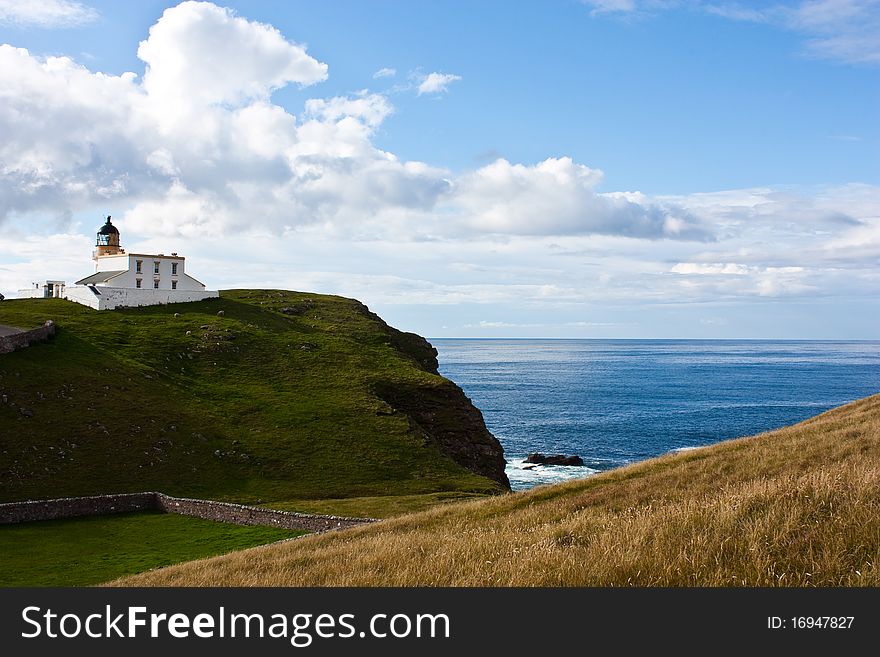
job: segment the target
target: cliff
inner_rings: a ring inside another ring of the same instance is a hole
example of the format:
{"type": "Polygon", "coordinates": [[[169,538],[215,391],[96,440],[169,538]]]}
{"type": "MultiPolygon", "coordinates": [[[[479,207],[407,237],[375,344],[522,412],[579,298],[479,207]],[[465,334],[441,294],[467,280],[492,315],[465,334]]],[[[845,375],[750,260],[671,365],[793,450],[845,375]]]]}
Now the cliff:
{"type": "Polygon", "coordinates": [[[436,352],[424,338],[394,329],[354,299],[275,290],[222,291],[220,298],[193,303],[99,312],[62,300],[19,300],[0,303],[0,324],[35,327],[52,318],[58,329],[54,340],[0,357],[0,501],[157,490],[176,495],[296,508],[297,501],[448,494],[490,494],[508,489],[501,446],[486,428],[481,415],[456,385],[437,374],[436,352]]]}
{"type": "MultiPolygon", "coordinates": [[[[433,386],[379,382],[373,387],[377,396],[408,417],[414,430],[421,432],[457,463],[508,488],[509,482],[505,473],[505,461],[500,443],[487,429],[481,412],[455,383],[445,379],[433,386]]],[[[383,320],[364,305],[360,305],[359,310],[383,329],[389,337],[390,343],[396,350],[409,356],[418,367],[429,374],[439,376],[438,352],[426,339],[416,334],[403,332],[387,325],[383,320]]]]}

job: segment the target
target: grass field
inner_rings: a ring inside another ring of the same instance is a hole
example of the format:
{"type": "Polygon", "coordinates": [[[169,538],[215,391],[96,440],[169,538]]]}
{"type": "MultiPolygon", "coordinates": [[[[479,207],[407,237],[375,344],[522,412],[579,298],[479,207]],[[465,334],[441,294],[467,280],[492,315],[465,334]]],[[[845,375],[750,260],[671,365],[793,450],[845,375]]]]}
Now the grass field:
{"type": "Polygon", "coordinates": [[[413,495],[357,497],[348,499],[300,500],[274,503],[272,507],[277,509],[310,513],[375,518],[388,518],[425,510],[436,506],[485,497],[484,495],[477,493],[457,492],[456,491],[413,495]]]}
{"type": "Polygon", "coordinates": [[[0,324],[30,328],[53,318],[59,329],[55,339],[0,357],[0,501],[157,490],[173,495],[270,505],[338,499],[338,508],[322,504],[323,511],[365,515],[351,500],[363,498],[386,515],[412,502],[416,508],[433,494],[448,492],[487,494],[501,491],[500,485],[457,464],[438,447],[438,435],[460,428],[459,412],[468,401],[455,385],[430,371],[431,347],[420,337],[391,329],[355,299],[269,290],[222,291],[220,298],[201,302],[100,312],[63,300],[8,300],[0,303],[0,324]],[[409,414],[391,407],[377,390],[439,396],[433,433],[409,414]]]}
{"type": "Polygon", "coordinates": [[[177,515],[148,512],[136,513],[0,526],[0,586],[77,586],[101,583],[122,576],[172,564],[229,552],[296,536],[302,533],[278,528],[236,525],[177,515]]]}
{"type": "Polygon", "coordinates": [[[880,398],[879,394],[778,431],[654,459],[583,480],[470,502],[455,503],[367,526],[180,565],[124,579],[125,585],[254,586],[880,586],[880,398]]]}

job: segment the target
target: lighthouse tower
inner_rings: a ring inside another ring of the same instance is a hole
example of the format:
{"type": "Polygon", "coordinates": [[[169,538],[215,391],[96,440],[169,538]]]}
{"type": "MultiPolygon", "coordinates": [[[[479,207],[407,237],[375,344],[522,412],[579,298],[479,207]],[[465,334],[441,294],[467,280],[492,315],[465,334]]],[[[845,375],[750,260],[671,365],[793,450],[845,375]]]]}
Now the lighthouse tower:
{"type": "Polygon", "coordinates": [[[170,254],[128,253],[120,246],[120,232],[112,223],[111,217],[107,215],[105,223],[97,230],[95,249],[92,254],[96,272],[79,280],[74,285],[64,288],[63,295],[66,299],[89,306],[98,310],[110,310],[118,308],[198,301],[219,296],[217,291],[207,290],[205,285],[185,272],[185,258],[174,251],[170,254]]]}
{"type": "Polygon", "coordinates": [[[93,259],[97,260],[98,257],[102,256],[122,254],[124,251],[120,246],[119,230],[111,224],[111,216],[107,215],[106,222],[97,232],[96,248],[93,254],[93,259]]]}

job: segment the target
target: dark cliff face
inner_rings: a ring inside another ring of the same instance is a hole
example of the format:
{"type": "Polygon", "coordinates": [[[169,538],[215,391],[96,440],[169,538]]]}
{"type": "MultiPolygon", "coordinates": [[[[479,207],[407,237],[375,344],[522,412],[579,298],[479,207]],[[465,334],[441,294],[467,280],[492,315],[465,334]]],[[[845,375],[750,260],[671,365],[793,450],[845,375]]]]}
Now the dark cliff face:
{"type": "Polygon", "coordinates": [[[458,463],[476,473],[491,479],[508,489],[510,485],[505,472],[505,463],[502,446],[486,427],[481,413],[465,395],[459,387],[448,380],[441,385],[432,387],[404,385],[380,386],[375,393],[396,410],[407,415],[413,425],[422,431],[428,439],[438,445],[441,451],[458,463]]]}
{"type": "MultiPolygon", "coordinates": [[[[509,489],[510,485],[505,472],[505,462],[502,445],[487,429],[481,412],[454,382],[444,379],[440,385],[422,386],[406,384],[383,384],[376,387],[375,393],[395,410],[405,414],[414,426],[456,463],[492,480],[509,489]]],[[[437,350],[424,338],[416,334],[403,332],[387,325],[380,317],[363,305],[362,311],[384,327],[394,348],[408,356],[423,370],[439,376],[437,350]]]]}

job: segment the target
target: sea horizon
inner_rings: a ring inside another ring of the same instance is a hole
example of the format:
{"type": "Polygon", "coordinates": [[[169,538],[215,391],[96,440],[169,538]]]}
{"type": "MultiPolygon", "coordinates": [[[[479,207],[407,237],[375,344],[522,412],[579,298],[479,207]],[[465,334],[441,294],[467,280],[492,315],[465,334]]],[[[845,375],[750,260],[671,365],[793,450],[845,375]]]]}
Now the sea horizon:
{"type": "Polygon", "coordinates": [[[619,338],[597,337],[514,337],[494,336],[492,337],[425,337],[430,342],[437,340],[488,341],[622,341],[637,342],[641,341],[648,342],[763,342],[786,343],[794,342],[839,343],[859,342],[874,343],[880,343],[880,339],[858,338],[619,338]]]}

